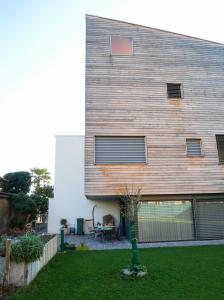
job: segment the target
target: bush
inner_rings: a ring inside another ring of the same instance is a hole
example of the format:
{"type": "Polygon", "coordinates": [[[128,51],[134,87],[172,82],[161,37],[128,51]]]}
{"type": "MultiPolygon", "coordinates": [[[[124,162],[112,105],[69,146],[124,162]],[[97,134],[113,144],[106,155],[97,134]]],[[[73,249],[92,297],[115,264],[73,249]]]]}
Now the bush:
{"type": "MultiPolygon", "coordinates": [[[[15,263],[25,262],[27,263],[32,262],[38,259],[42,256],[43,252],[43,248],[44,246],[42,241],[40,237],[35,235],[22,235],[16,242],[12,242],[11,249],[11,260],[17,262],[15,263]]],[[[5,243],[4,241],[3,248],[3,254],[5,251],[5,243]]]]}
{"type": "Polygon", "coordinates": [[[4,179],[0,184],[0,188],[1,187],[3,192],[14,193],[18,193],[22,192],[26,194],[29,192],[31,184],[31,175],[29,172],[23,171],[21,171],[19,172],[8,173],[3,176],[3,180],[4,179]]]}
{"type": "Polygon", "coordinates": [[[27,195],[22,192],[21,192],[17,194],[13,194],[11,197],[11,202],[12,206],[15,210],[15,215],[12,221],[11,222],[11,227],[18,227],[21,229],[23,229],[27,222],[31,220],[36,218],[37,210],[35,203],[31,197],[27,195]],[[29,215],[29,220],[27,219],[28,217],[29,215]]]}

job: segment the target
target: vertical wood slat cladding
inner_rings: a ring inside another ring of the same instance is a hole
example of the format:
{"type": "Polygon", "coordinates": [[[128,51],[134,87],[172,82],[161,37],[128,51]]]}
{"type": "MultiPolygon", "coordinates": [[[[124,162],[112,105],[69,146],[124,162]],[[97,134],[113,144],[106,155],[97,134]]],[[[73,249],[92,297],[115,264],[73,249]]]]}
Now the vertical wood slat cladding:
{"type": "Polygon", "coordinates": [[[145,27],[87,15],[86,32],[86,106],[85,169],[85,192],[87,197],[102,195],[117,195],[126,184],[133,184],[141,186],[143,195],[158,194],[166,194],[219,193],[224,192],[224,166],[219,164],[216,142],[216,134],[224,134],[224,45],[145,27]],[[145,136],[147,149],[147,164],[123,165],[118,164],[94,165],[94,136],[120,136],[145,136]],[[110,56],[110,35],[129,37],[133,39],[133,56],[110,56]],[[203,147],[203,157],[187,157],[186,152],[186,138],[195,139],[201,139],[203,147]],[[167,98],[167,83],[180,83],[183,94],[181,100],[167,98]]]}

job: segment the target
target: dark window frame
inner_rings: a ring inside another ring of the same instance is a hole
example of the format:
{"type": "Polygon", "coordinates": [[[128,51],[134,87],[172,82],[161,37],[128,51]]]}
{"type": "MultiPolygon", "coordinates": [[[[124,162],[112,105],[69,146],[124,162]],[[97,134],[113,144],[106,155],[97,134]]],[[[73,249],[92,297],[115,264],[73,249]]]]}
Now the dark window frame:
{"type": "MultiPolygon", "coordinates": [[[[223,137],[224,140],[224,134],[216,134],[216,144],[218,156],[219,162],[219,164],[224,164],[224,158],[222,160],[221,156],[222,156],[224,157],[224,153],[221,155],[220,146],[218,144],[218,137],[223,137]]],[[[224,152],[224,150],[222,151],[224,152]]]]}
{"type": "Polygon", "coordinates": [[[170,99],[174,99],[176,100],[183,99],[183,87],[181,83],[174,83],[168,82],[166,83],[167,93],[167,98],[170,99]],[[177,87],[178,85],[179,95],[176,96],[170,95],[169,86],[171,87],[173,84],[173,88],[176,84],[177,87]]]}

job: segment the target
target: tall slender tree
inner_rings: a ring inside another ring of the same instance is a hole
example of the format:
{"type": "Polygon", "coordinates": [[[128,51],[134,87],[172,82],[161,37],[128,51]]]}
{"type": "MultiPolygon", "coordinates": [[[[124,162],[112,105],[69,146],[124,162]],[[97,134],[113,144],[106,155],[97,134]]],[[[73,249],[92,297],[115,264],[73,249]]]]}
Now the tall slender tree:
{"type": "Polygon", "coordinates": [[[32,180],[32,193],[31,197],[35,202],[37,206],[39,214],[46,214],[48,211],[48,204],[49,198],[53,198],[53,187],[50,183],[51,179],[50,172],[45,168],[32,168],[31,170],[30,168],[32,180]]]}

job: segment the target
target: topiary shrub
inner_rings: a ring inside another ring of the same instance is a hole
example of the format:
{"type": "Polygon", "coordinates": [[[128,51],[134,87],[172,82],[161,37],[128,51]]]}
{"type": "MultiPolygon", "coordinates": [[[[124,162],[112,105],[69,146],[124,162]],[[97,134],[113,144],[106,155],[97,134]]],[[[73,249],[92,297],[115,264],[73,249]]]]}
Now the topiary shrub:
{"type": "MultiPolygon", "coordinates": [[[[26,262],[24,263],[29,263],[34,261],[40,258],[43,254],[43,248],[44,246],[42,241],[40,237],[35,235],[23,235],[15,242],[11,244],[11,260],[16,262],[17,263],[26,262]]],[[[3,254],[5,251],[5,242],[3,245],[3,254]]]]}

